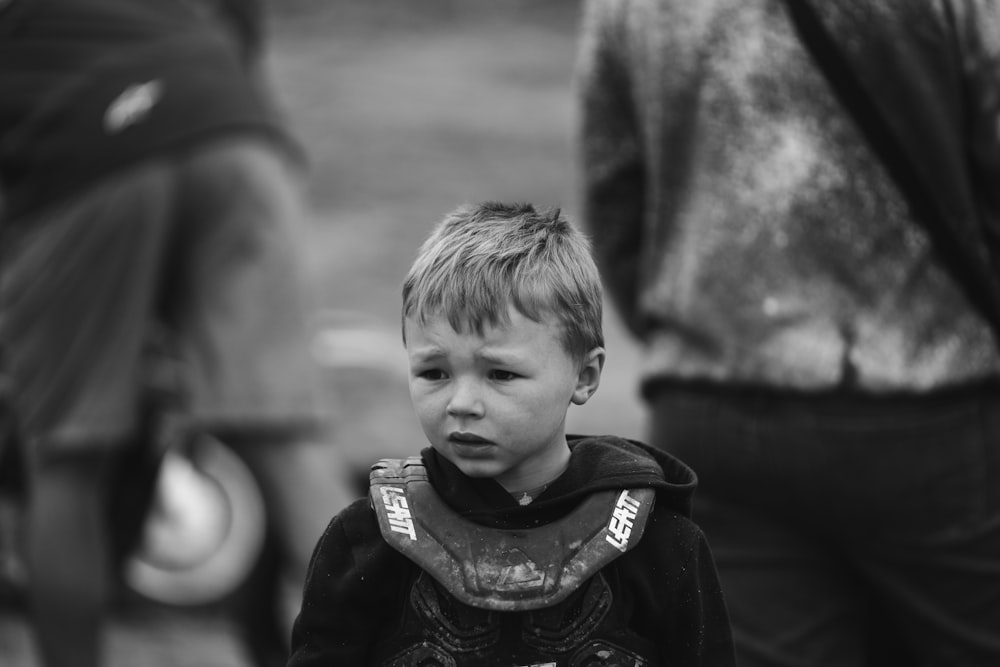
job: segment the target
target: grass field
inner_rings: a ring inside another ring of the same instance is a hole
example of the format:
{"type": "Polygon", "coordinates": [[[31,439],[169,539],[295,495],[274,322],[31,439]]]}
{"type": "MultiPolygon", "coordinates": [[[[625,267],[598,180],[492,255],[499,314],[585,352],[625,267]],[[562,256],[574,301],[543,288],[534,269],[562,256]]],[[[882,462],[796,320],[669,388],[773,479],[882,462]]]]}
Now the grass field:
{"type": "MultiPolygon", "coordinates": [[[[342,441],[349,446],[358,465],[365,466],[376,455],[414,452],[425,444],[407,402],[404,360],[398,333],[399,286],[418,244],[441,215],[460,203],[491,199],[513,199],[563,207],[572,217],[578,209],[574,168],[572,72],[579,9],[577,2],[566,0],[346,0],[287,0],[273,12],[270,64],[272,79],[291,122],[311,154],[310,198],[313,210],[306,261],[325,311],[318,316],[318,350],[329,370],[330,385],[335,394],[342,441]]],[[[570,411],[570,429],[579,432],[611,432],[639,438],[643,431],[643,414],[635,394],[636,350],[611,312],[606,319],[609,360],[602,387],[590,404],[570,411]]]]}

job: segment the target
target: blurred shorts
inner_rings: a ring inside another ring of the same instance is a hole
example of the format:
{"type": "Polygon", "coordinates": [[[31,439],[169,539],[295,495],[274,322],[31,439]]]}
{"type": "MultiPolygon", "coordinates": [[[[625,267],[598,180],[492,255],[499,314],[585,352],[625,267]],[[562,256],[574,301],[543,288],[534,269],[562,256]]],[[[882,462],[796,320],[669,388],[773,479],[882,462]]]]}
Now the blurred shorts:
{"type": "Polygon", "coordinates": [[[73,199],[28,218],[6,221],[0,257],[0,345],[12,390],[10,399],[22,440],[52,443],[58,449],[119,442],[135,429],[139,407],[158,359],[173,358],[183,380],[178,388],[187,415],[206,428],[264,429],[270,432],[313,428],[323,419],[316,365],[311,360],[307,324],[311,299],[303,280],[300,238],[303,215],[299,178],[276,147],[252,137],[232,137],[168,157],[152,159],[102,181],[73,199]],[[149,354],[152,342],[159,355],[149,354]]]}

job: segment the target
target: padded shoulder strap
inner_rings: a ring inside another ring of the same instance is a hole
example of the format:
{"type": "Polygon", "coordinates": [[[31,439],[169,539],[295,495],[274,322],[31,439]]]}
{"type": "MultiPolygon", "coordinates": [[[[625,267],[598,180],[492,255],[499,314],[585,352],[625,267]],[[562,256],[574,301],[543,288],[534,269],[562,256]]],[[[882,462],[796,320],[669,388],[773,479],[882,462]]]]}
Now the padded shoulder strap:
{"type": "Polygon", "coordinates": [[[639,542],[655,498],[654,489],[609,490],[592,495],[562,520],[530,529],[516,530],[484,527],[456,514],[435,492],[418,457],[403,459],[384,459],[375,464],[370,475],[370,496],[385,541],[429,573],[461,602],[480,608],[504,611],[540,609],[559,603],[599,570],[639,542]]]}

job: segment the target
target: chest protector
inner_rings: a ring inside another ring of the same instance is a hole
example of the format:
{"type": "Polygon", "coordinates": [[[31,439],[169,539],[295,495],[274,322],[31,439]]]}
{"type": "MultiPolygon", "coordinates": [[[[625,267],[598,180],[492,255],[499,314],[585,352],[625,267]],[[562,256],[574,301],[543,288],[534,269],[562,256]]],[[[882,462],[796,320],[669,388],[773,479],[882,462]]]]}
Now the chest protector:
{"type": "Polygon", "coordinates": [[[600,571],[639,542],[656,495],[653,489],[623,489],[594,493],[560,521],[524,529],[505,529],[482,526],[456,514],[434,491],[418,456],[405,459],[383,459],[373,466],[370,478],[370,497],[385,541],[420,567],[409,584],[409,599],[397,628],[387,628],[375,664],[390,667],[590,667],[609,666],[648,667],[655,665],[655,645],[630,630],[626,611],[615,598],[615,587],[600,571]]]}

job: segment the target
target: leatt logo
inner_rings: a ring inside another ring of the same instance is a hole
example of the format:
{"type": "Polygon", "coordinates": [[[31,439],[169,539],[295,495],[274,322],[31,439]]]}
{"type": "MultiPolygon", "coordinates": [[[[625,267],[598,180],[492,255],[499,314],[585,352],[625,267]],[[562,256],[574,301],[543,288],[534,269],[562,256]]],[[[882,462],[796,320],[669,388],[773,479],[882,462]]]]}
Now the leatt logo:
{"type": "Polygon", "coordinates": [[[414,524],[403,489],[395,486],[381,486],[381,493],[382,500],[388,516],[388,522],[391,530],[408,535],[411,540],[417,540],[414,524]]]}
{"type": "Polygon", "coordinates": [[[639,501],[629,495],[628,490],[623,490],[618,499],[612,517],[607,528],[606,542],[625,553],[632,532],[633,524],[638,512],[640,505],[639,501]]]}

